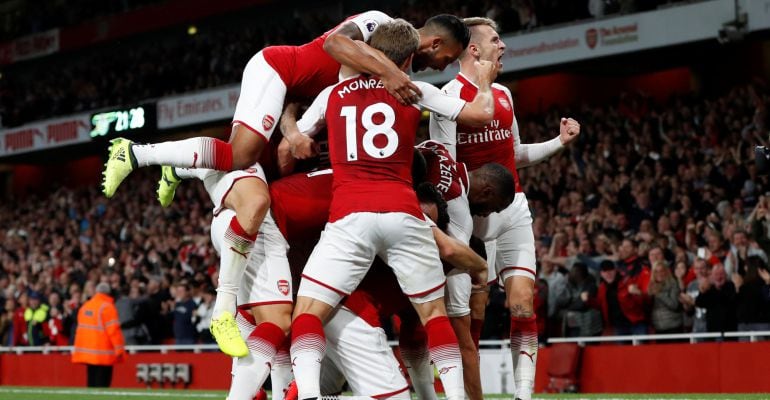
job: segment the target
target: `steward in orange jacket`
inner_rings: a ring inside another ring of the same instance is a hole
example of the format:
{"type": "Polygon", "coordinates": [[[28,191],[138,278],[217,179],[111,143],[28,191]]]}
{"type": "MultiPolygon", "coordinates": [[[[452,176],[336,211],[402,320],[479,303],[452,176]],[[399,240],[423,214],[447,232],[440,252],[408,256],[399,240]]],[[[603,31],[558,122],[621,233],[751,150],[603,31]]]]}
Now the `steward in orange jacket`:
{"type": "Polygon", "coordinates": [[[78,313],[72,362],[86,364],[88,368],[88,387],[110,387],[112,375],[112,366],[125,358],[124,339],[121,329],[117,311],[113,298],[109,295],[110,289],[109,285],[101,282],[96,288],[96,294],[81,307],[78,313]]]}

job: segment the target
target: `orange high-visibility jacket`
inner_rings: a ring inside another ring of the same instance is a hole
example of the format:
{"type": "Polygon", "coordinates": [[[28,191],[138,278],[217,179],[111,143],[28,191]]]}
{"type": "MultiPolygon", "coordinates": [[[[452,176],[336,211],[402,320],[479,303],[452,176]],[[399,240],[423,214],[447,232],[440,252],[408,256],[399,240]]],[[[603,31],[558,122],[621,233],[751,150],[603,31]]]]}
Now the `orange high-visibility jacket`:
{"type": "Polygon", "coordinates": [[[78,313],[72,361],[74,363],[82,363],[94,365],[112,365],[123,360],[125,354],[124,339],[121,329],[117,311],[113,298],[105,294],[97,293],[81,307],[78,313]]]}

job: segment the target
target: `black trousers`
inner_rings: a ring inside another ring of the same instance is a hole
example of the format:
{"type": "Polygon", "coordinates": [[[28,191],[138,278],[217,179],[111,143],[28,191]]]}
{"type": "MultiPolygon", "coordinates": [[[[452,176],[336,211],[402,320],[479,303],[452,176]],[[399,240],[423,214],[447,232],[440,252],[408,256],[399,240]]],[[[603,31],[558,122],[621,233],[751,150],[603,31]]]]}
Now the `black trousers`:
{"type": "Polygon", "coordinates": [[[110,387],[112,378],[113,370],[113,366],[93,365],[87,364],[87,387],[110,387]]]}

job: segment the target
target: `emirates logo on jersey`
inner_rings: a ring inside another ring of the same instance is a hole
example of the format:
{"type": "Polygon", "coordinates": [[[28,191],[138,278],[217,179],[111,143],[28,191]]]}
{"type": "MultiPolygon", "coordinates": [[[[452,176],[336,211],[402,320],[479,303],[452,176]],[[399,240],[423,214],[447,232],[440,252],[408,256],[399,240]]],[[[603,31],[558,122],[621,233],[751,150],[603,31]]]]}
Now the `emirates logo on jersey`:
{"type": "Polygon", "coordinates": [[[501,97],[500,99],[499,97],[499,102],[502,107],[507,110],[511,110],[511,106],[507,99],[501,97]]]}
{"type": "Polygon", "coordinates": [[[269,131],[273,126],[275,122],[275,119],[270,115],[265,115],[262,121],[262,125],[265,131],[269,131]]]}
{"type": "Polygon", "coordinates": [[[289,291],[289,282],[286,280],[282,279],[277,281],[277,287],[280,293],[284,295],[284,296],[288,295],[289,291]]]}

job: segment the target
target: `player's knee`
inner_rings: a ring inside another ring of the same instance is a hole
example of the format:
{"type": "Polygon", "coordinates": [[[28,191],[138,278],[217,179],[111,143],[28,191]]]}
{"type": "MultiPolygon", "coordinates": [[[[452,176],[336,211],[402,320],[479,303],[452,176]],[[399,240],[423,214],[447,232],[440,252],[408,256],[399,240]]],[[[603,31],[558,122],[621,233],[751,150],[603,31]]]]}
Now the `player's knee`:
{"type": "Polygon", "coordinates": [[[534,289],[524,285],[517,286],[513,286],[511,291],[508,296],[509,308],[513,316],[526,316],[519,314],[526,313],[531,314],[533,307],[534,293],[534,289]]]}
{"type": "Polygon", "coordinates": [[[249,197],[243,201],[241,201],[236,212],[239,221],[242,225],[243,229],[250,234],[254,234],[259,231],[259,228],[270,206],[270,200],[268,196],[257,195],[249,197]]]}
{"type": "Polygon", "coordinates": [[[233,154],[232,169],[234,171],[247,169],[253,165],[258,161],[258,155],[255,153],[240,151],[233,150],[233,154]]]}
{"type": "Polygon", "coordinates": [[[249,130],[242,125],[238,124],[234,126],[234,133],[232,142],[232,170],[241,170],[249,168],[258,161],[262,146],[260,143],[261,138],[256,137],[255,133],[249,130]]]}
{"type": "Polygon", "coordinates": [[[274,324],[283,330],[284,334],[288,335],[290,331],[291,327],[291,312],[290,310],[285,313],[283,313],[275,319],[274,324]]]}

